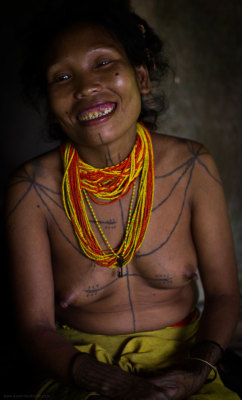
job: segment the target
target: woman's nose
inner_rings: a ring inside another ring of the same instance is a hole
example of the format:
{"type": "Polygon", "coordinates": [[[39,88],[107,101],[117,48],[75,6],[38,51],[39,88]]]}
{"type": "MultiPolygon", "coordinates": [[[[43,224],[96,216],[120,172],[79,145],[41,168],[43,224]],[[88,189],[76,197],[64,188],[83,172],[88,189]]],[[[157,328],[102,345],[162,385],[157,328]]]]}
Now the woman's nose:
{"type": "Polygon", "coordinates": [[[82,78],[77,80],[75,87],[74,96],[79,99],[83,97],[86,97],[94,94],[99,92],[101,89],[101,85],[96,78],[90,75],[83,77],[82,78]]]}

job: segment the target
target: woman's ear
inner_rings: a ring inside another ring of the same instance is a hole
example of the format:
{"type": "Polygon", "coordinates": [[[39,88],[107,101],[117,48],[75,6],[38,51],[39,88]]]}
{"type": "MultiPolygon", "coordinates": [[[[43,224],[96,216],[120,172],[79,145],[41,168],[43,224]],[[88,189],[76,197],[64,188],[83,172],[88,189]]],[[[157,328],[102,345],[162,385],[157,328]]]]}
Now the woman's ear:
{"type": "Polygon", "coordinates": [[[148,70],[146,66],[140,65],[142,66],[135,67],[136,75],[138,84],[140,91],[141,94],[148,94],[150,91],[150,79],[148,70]]]}

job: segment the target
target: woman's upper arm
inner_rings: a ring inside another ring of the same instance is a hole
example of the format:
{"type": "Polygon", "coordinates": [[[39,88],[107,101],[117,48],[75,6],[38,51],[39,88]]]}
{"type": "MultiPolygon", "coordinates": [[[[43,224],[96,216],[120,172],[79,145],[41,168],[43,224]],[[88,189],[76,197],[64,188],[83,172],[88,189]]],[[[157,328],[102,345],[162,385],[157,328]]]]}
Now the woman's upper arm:
{"type": "Polygon", "coordinates": [[[205,294],[210,295],[228,295],[238,292],[238,285],[236,259],[226,201],[221,181],[214,160],[208,152],[204,150],[203,155],[199,156],[194,172],[192,190],[192,227],[195,244],[197,251],[200,274],[204,285],[205,294]]]}
{"type": "Polygon", "coordinates": [[[6,222],[8,249],[10,264],[10,272],[17,317],[21,330],[29,332],[37,327],[43,327],[54,328],[54,290],[51,260],[50,242],[49,242],[47,221],[32,185],[28,180],[16,177],[11,179],[6,198],[6,222]]]}

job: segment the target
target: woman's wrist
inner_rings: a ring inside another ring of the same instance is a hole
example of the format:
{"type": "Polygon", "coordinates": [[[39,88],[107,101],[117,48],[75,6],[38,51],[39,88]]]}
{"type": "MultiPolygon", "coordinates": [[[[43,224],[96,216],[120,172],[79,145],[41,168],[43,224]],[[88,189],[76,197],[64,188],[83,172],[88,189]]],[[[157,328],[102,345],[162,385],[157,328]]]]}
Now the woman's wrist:
{"type": "Polygon", "coordinates": [[[217,377],[217,370],[215,366],[206,360],[202,359],[204,358],[196,357],[190,357],[190,361],[191,360],[196,363],[199,363],[200,365],[200,372],[202,368],[204,379],[205,380],[206,378],[206,382],[204,383],[208,383],[214,381],[217,377]],[[207,378],[212,370],[213,371],[213,375],[211,378],[207,379],[207,378]]]}
{"type": "Polygon", "coordinates": [[[87,357],[89,357],[88,354],[80,352],[78,352],[74,354],[70,360],[68,367],[68,379],[71,384],[78,386],[80,386],[78,377],[80,378],[82,368],[83,370],[84,368],[84,364],[87,357]]]}
{"type": "Polygon", "coordinates": [[[214,366],[220,361],[224,354],[224,350],[222,346],[218,343],[212,340],[206,340],[208,339],[200,341],[199,341],[193,345],[193,346],[190,351],[190,357],[193,358],[200,358],[204,360],[214,366]]]}

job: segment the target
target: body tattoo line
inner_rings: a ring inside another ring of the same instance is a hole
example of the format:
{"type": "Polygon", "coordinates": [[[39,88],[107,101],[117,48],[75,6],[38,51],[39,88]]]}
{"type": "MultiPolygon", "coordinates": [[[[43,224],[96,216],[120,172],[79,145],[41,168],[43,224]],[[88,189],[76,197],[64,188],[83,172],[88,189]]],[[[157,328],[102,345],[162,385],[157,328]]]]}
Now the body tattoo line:
{"type": "Polygon", "coordinates": [[[194,159],[194,157],[192,157],[190,158],[179,166],[174,169],[171,171],[163,175],[161,175],[155,176],[155,179],[163,179],[170,176],[185,166],[191,163],[194,159]]]}
{"type": "Polygon", "coordinates": [[[152,212],[156,211],[156,210],[166,202],[172,194],[176,187],[184,176],[185,176],[188,170],[191,166],[192,165],[192,161],[190,160],[185,169],[182,173],[178,178],[174,185],[172,187],[170,191],[166,197],[159,203],[154,207],[153,206],[152,212]]]}
{"type": "MultiPolygon", "coordinates": [[[[132,319],[133,329],[134,332],[136,332],[136,319],[135,315],[133,302],[131,294],[130,281],[130,276],[128,264],[126,266],[126,274],[123,275],[123,278],[126,277],[126,281],[127,285],[128,295],[130,307],[132,319]]],[[[123,229],[125,229],[124,216],[122,204],[121,200],[119,200],[119,204],[121,216],[122,225],[123,229]]]]}
{"type": "Polygon", "coordinates": [[[16,204],[10,212],[8,213],[7,218],[9,218],[23,201],[25,199],[32,188],[33,187],[33,183],[30,183],[26,191],[25,192],[17,202],[16,204]]]}
{"type": "MultiPolygon", "coordinates": [[[[106,145],[107,150],[107,154],[105,155],[106,165],[107,166],[108,166],[110,161],[111,165],[114,165],[111,155],[110,150],[108,145],[106,145]]],[[[105,145],[103,141],[103,139],[101,133],[99,132],[98,134],[100,141],[102,145],[105,145]]]]}
{"type": "Polygon", "coordinates": [[[107,160],[112,164],[110,165],[114,165],[114,163],[111,156],[110,150],[108,144],[107,147],[107,157],[108,155],[107,160]]]}
{"type": "Polygon", "coordinates": [[[39,187],[42,188],[47,191],[53,194],[55,194],[60,196],[63,194],[60,192],[55,191],[52,189],[47,187],[47,186],[36,182],[39,187]]]}
{"type": "Polygon", "coordinates": [[[37,195],[41,201],[44,206],[47,210],[50,216],[51,216],[59,231],[65,239],[72,247],[74,249],[78,252],[78,253],[83,255],[83,254],[80,248],[75,245],[68,237],[61,228],[54,215],[51,210],[47,204],[44,200],[40,193],[38,191],[35,185],[33,185],[33,187],[37,195]]]}
{"type": "MultiPolygon", "coordinates": [[[[44,195],[45,193],[45,196],[49,198],[51,202],[52,202],[59,208],[63,210],[64,210],[62,205],[61,205],[55,200],[46,192],[46,188],[45,190],[41,185],[38,185],[40,190],[44,195]]],[[[53,193],[55,194],[56,194],[58,193],[53,193]]],[[[50,192],[52,193],[54,192],[50,192]]]]}
{"type": "Polygon", "coordinates": [[[146,253],[136,254],[137,259],[138,258],[147,256],[153,254],[159,250],[168,242],[175,230],[180,220],[184,209],[187,193],[191,181],[192,175],[194,168],[194,162],[191,167],[191,169],[187,184],[185,188],[182,204],[180,210],[180,211],[174,225],[168,235],[166,239],[158,246],[150,251],[146,253]]]}
{"type": "Polygon", "coordinates": [[[96,294],[101,291],[106,289],[108,287],[112,286],[115,282],[119,280],[119,279],[117,276],[116,278],[112,280],[112,281],[101,287],[91,288],[89,287],[88,289],[84,289],[83,292],[87,294],[96,294]]]}
{"type": "MultiPolygon", "coordinates": [[[[127,272],[123,274],[123,278],[137,277],[143,279],[148,280],[154,282],[170,283],[172,281],[172,277],[168,275],[165,277],[153,277],[155,278],[145,276],[138,273],[131,273],[127,272]]],[[[96,294],[99,292],[100,292],[108,287],[112,286],[114,284],[119,281],[120,278],[117,278],[117,277],[111,281],[103,286],[93,287],[94,288],[89,287],[87,289],[81,290],[85,293],[90,294],[96,294]]]]}
{"type": "Polygon", "coordinates": [[[185,188],[182,206],[180,212],[176,221],[172,229],[165,240],[156,248],[151,251],[147,253],[143,254],[136,253],[136,257],[140,257],[145,256],[152,254],[160,249],[168,242],[175,230],[179,222],[182,215],[185,204],[185,202],[187,191],[190,185],[191,180],[193,171],[196,163],[196,161],[202,166],[210,177],[217,183],[221,185],[223,183],[212,174],[207,166],[203,163],[199,157],[201,155],[206,155],[210,152],[200,152],[200,150],[203,146],[202,145],[195,151],[191,144],[187,145],[189,151],[195,156],[181,164],[181,165],[170,172],[164,175],[156,176],[156,179],[164,178],[169,176],[180,169],[186,166],[185,170],[181,174],[171,189],[168,195],[157,205],[152,209],[152,212],[157,210],[161,206],[168,200],[176,187],[181,180],[186,174],[191,167],[190,176],[188,182],[185,188]]]}
{"type": "Polygon", "coordinates": [[[198,158],[197,159],[198,163],[202,166],[211,178],[217,183],[221,185],[222,185],[222,184],[221,180],[217,179],[210,171],[206,165],[198,158]]]}

